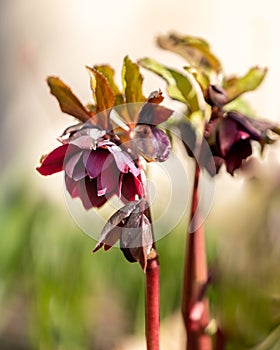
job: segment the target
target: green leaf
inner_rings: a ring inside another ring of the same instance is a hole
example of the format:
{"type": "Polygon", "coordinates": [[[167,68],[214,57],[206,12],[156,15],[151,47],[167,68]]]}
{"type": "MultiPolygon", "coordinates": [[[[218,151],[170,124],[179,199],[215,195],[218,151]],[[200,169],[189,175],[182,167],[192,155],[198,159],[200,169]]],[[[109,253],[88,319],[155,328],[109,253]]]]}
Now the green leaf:
{"type": "Polygon", "coordinates": [[[138,64],[132,62],[128,56],[124,58],[122,74],[123,80],[123,86],[126,98],[126,103],[140,102],[144,102],[146,99],[142,92],[142,88],[143,78],[141,74],[140,75],[140,70],[138,64]]]}
{"type": "Polygon", "coordinates": [[[122,116],[127,123],[131,122],[134,123],[137,121],[137,116],[139,111],[139,107],[137,104],[145,101],[146,99],[142,92],[142,88],[143,78],[141,74],[140,75],[140,70],[138,64],[132,62],[128,56],[125,56],[123,63],[122,73],[123,89],[125,94],[127,106],[126,111],[122,112],[122,116]]]}
{"type": "Polygon", "coordinates": [[[202,69],[210,74],[214,71],[216,74],[220,74],[222,72],[222,68],[221,64],[219,60],[211,51],[209,44],[204,40],[200,38],[196,37],[189,36],[185,36],[174,33],[171,33],[167,35],[158,36],[157,41],[158,45],[163,49],[168,50],[180,55],[188,61],[191,66],[202,69]]]}
{"type": "Polygon", "coordinates": [[[190,74],[184,75],[178,72],[163,65],[152,59],[148,58],[144,58],[139,61],[140,65],[149,70],[162,77],[166,81],[168,85],[167,90],[168,95],[173,99],[177,100],[186,104],[191,112],[197,111],[204,108],[199,98],[196,90],[193,83],[192,78],[190,74]]]}
{"type": "Polygon", "coordinates": [[[192,75],[199,85],[202,91],[205,92],[208,87],[210,83],[209,77],[205,74],[202,70],[187,66],[182,67],[190,74],[192,75]]]}
{"type": "Polygon", "coordinates": [[[240,77],[233,77],[229,79],[226,80],[223,87],[228,97],[229,101],[231,101],[236,98],[242,94],[246,92],[255,90],[262,82],[266,76],[267,70],[266,68],[252,67],[244,76],[240,77]]]}
{"type": "Polygon", "coordinates": [[[113,68],[108,65],[99,65],[94,67],[97,71],[101,73],[106,77],[111,88],[115,96],[115,105],[123,104],[124,103],[124,99],[121,92],[116,84],[114,80],[114,75],[115,73],[113,68]]]}
{"type": "Polygon", "coordinates": [[[63,112],[73,116],[80,120],[80,121],[85,122],[91,118],[91,114],[82,104],[79,100],[73,93],[69,87],[62,81],[57,77],[51,76],[47,78],[47,82],[50,88],[51,94],[55,96],[59,103],[60,107],[63,112]]]}
{"type": "Polygon", "coordinates": [[[114,106],[115,100],[114,94],[110,86],[106,77],[101,73],[94,68],[86,67],[90,75],[90,83],[94,98],[96,102],[96,111],[98,119],[98,124],[105,129],[109,129],[109,119],[108,114],[109,116],[108,110],[114,106]]]}

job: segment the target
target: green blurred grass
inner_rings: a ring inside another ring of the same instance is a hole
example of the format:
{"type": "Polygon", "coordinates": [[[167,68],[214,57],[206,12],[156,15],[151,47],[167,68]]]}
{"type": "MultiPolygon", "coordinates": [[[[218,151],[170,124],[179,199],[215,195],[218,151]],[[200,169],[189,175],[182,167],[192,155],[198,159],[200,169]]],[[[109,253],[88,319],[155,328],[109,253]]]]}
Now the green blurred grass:
{"type": "MultiPolygon", "coordinates": [[[[112,349],[120,339],[128,334],[144,333],[144,277],[139,265],[128,263],[119,250],[114,248],[107,252],[102,251],[92,254],[92,249],[97,243],[81,232],[75,224],[67,210],[38,195],[38,190],[28,182],[20,181],[11,187],[8,180],[0,194],[0,305],[1,309],[0,322],[0,349],[65,349],[69,350],[88,349],[112,349]]],[[[180,301],[180,282],[183,250],[179,248],[184,237],[179,238],[178,232],[167,237],[158,244],[161,256],[161,298],[163,318],[178,308],[180,301]]]]}
{"type": "MultiPolygon", "coordinates": [[[[121,339],[132,334],[144,334],[144,277],[139,265],[128,263],[119,250],[114,248],[107,252],[101,251],[91,254],[95,243],[76,226],[67,210],[43,196],[35,185],[23,180],[13,181],[10,177],[1,180],[0,210],[0,350],[50,350],[77,350],[88,349],[101,350],[114,349],[121,339]]],[[[226,333],[228,340],[227,350],[278,350],[280,341],[280,259],[278,216],[280,205],[280,185],[274,182],[260,179],[252,181],[243,189],[241,197],[218,210],[214,207],[207,221],[207,244],[209,265],[213,276],[213,284],[208,291],[211,301],[212,314],[226,333]]],[[[156,243],[160,255],[161,277],[161,315],[163,320],[180,308],[185,232],[184,221],[169,234],[156,243]]]]}

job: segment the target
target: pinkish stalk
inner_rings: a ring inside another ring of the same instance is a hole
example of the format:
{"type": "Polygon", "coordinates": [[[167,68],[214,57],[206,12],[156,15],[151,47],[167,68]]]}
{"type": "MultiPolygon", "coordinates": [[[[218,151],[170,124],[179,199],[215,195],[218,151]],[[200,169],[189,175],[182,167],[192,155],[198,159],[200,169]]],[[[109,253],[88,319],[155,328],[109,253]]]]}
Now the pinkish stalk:
{"type": "MultiPolygon", "coordinates": [[[[207,298],[203,296],[201,298],[200,293],[201,289],[207,284],[208,278],[205,241],[204,231],[204,227],[194,222],[195,231],[191,233],[188,230],[186,244],[186,254],[184,276],[182,310],[187,336],[187,350],[212,350],[212,342],[211,337],[204,332],[205,327],[209,324],[209,303],[207,298]]],[[[191,207],[190,222],[196,219],[199,219],[198,215],[199,183],[200,170],[198,164],[196,165],[191,207]]]]}

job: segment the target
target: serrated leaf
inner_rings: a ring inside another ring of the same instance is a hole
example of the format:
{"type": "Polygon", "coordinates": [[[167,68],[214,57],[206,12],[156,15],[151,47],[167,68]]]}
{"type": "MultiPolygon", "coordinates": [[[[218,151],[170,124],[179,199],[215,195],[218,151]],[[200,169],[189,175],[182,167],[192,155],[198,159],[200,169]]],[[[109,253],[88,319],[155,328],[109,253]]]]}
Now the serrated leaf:
{"type": "Polygon", "coordinates": [[[91,113],[85,108],[79,100],[65,83],[57,77],[51,76],[47,78],[47,82],[50,88],[51,94],[55,96],[59,103],[60,107],[63,112],[73,116],[83,122],[85,122],[92,117],[91,113]]]}
{"type": "Polygon", "coordinates": [[[199,68],[209,73],[214,71],[216,74],[220,74],[222,70],[221,64],[219,60],[212,52],[209,44],[204,40],[198,37],[186,36],[175,33],[169,33],[171,34],[159,36],[157,39],[157,42],[160,47],[166,50],[168,50],[180,55],[188,61],[190,65],[194,67],[199,68]]]}
{"type": "Polygon", "coordinates": [[[125,94],[127,106],[128,111],[130,120],[127,120],[128,116],[124,116],[127,122],[136,122],[137,114],[137,107],[135,104],[140,102],[144,102],[146,99],[142,92],[142,88],[143,78],[140,71],[138,64],[132,62],[127,55],[124,59],[122,71],[123,89],[125,94]]]}
{"type": "Polygon", "coordinates": [[[226,80],[223,87],[228,97],[229,101],[231,101],[238,97],[242,94],[246,92],[255,90],[261,84],[265,77],[267,72],[267,68],[252,67],[244,76],[240,77],[233,77],[231,78],[226,80]]]}
{"type": "Polygon", "coordinates": [[[174,70],[169,68],[150,58],[144,58],[139,60],[139,64],[143,67],[153,72],[161,77],[166,81],[168,85],[167,90],[168,95],[173,99],[177,100],[186,104],[191,112],[199,110],[202,108],[199,98],[191,80],[190,76],[186,75],[186,76],[174,70]]]}
{"type": "Polygon", "coordinates": [[[99,72],[103,74],[107,79],[110,86],[115,96],[115,105],[123,104],[124,103],[124,99],[120,90],[115,82],[114,77],[115,72],[113,68],[108,65],[96,65],[94,68],[99,72]]]}
{"type": "Polygon", "coordinates": [[[109,115],[108,110],[114,106],[115,100],[114,94],[112,90],[106,77],[102,73],[98,71],[94,68],[86,67],[90,75],[90,83],[94,98],[96,102],[96,110],[98,119],[98,123],[103,129],[108,129],[110,125],[109,120],[109,115]]]}

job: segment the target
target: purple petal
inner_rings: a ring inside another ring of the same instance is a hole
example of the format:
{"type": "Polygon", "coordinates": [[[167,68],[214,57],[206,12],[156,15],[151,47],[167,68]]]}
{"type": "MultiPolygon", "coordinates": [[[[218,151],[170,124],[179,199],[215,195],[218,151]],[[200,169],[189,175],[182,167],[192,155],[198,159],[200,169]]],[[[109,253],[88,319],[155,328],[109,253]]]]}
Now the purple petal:
{"type": "Polygon", "coordinates": [[[250,156],[252,153],[252,149],[249,138],[246,140],[242,140],[235,144],[234,145],[231,150],[228,154],[225,159],[227,171],[232,175],[233,175],[234,171],[242,166],[242,164],[243,160],[250,156]]]}
{"type": "Polygon", "coordinates": [[[120,147],[116,146],[110,146],[112,147],[108,147],[108,149],[113,155],[116,163],[120,171],[124,173],[128,173],[129,170],[136,178],[140,173],[140,169],[136,167],[135,163],[129,155],[129,154],[122,150],[120,147]]]}
{"type": "Polygon", "coordinates": [[[165,133],[161,130],[153,126],[148,125],[144,124],[138,124],[134,129],[132,135],[132,142],[138,153],[144,157],[148,161],[160,161],[160,162],[164,161],[168,158],[170,151],[171,145],[169,139],[165,133]]]}
{"type": "Polygon", "coordinates": [[[62,171],[64,159],[68,148],[68,147],[67,143],[55,149],[45,157],[41,165],[41,166],[36,168],[39,173],[43,175],[50,175],[54,173],[62,171]]]}
{"type": "Polygon", "coordinates": [[[83,152],[81,151],[78,152],[74,154],[65,162],[64,169],[67,175],[71,178],[73,178],[73,174],[76,166],[81,157],[83,152]]]}
{"type": "Polygon", "coordinates": [[[119,170],[114,163],[109,167],[108,166],[105,170],[104,168],[97,178],[97,195],[100,196],[104,195],[111,192],[117,192],[118,184],[120,175],[120,171],[119,170]]]}
{"type": "Polygon", "coordinates": [[[77,139],[71,140],[71,144],[76,146],[82,149],[91,149],[95,147],[95,144],[90,136],[86,135],[85,136],[81,136],[76,138],[77,139]]]}
{"type": "Polygon", "coordinates": [[[87,152],[84,153],[83,161],[85,165],[88,174],[90,178],[95,178],[100,175],[101,172],[110,166],[113,161],[113,156],[109,153],[107,149],[98,148],[98,149],[89,153],[87,152]]]}
{"type": "Polygon", "coordinates": [[[242,114],[236,111],[232,111],[227,113],[227,118],[234,120],[239,123],[239,129],[240,129],[248,133],[253,139],[259,141],[262,137],[262,131],[258,129],[257,125],[259,125],[253,119],[249,118],[242,114]]]}
{"type": "Polygon", "coordinates": [[[157,161],[162,162],[168,159],[170,152],[171,146],[170,141],[167,135],[161,130],[155,127],[152,127],[153,139],[154,148],[156,152],[156,159],[157,161]]]}
{"type": "Polygon", "coordinates": [[[106,202],[113,194],[108,195],[107,193],[107,196],[98,196],[97,193],[97,179],[91,179],[88,177],[78,182],[78,188],[79,196],[85,209],[88,210],[94,207],[98,208],[105,204],[106,202]]]}
{"type": "Polygon", "coordinates": [[[225,156],[230,150],[238,138],[238,134],[237,125],[235,121],[230,119],[224,118],[220,124],[218,135],[218,140],[220,147],[220,149],[222,156],[225,156]]]}
{"type": "Polygon", "coordinates": [[[95,149],[98,141],[102,139],[102,137],[106,134],[106,130],[100,130],[96,128],[88,127],[84,127],[84,128],[76,132],[71,138],[71,144],[78,146],[79,148],[86,149],[95,149]]]}
{"type": "Polygon", "coordinates": [[[78,187],[78,182],[77,182],[73,180],[68,176],[65,173],[65,182],[66,188],[68,192],[71,196],[73,198],[75,198],[79,196],[78,187]]]}
{"type": "Polygon", "coordinates": [[[154,109],[154,114],[153,125],[157,125],[166,121],[174,112],[174,111],[167,108],[166,107],[157,105],[154,109]]]}

